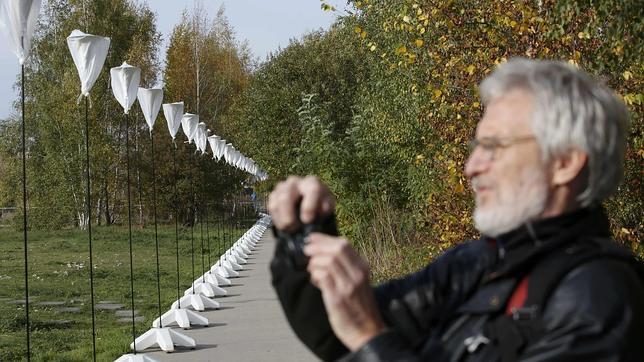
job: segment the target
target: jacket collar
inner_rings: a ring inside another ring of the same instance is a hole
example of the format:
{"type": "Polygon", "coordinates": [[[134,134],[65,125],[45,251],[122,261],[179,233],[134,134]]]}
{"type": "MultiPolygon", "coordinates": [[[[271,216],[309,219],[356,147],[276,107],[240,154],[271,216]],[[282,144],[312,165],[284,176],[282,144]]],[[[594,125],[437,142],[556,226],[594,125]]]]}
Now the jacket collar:
{"type": "Polygon", "coordinates": [[[527,223],[509,232],[499,236],[496,240],[496,245],[498,249],[498,258],[495,270],[490,277],[491,279],[510,274],[518,269],[529,270],[529,266],[540,256],[573,241],[589,238],[606,238],[610,237],[609,225],[608,220],[601,206],[596,205],[576,210],[559,216],[527,223]]]}

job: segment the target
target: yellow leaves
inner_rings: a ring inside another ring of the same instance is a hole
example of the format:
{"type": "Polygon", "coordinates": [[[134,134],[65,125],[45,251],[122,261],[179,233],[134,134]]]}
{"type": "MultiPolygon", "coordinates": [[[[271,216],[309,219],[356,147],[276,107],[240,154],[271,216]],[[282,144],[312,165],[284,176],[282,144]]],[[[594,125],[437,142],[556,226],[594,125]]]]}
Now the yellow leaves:
{"type": "Polygon", "coordinates": [[[423,161],[425,160],[425,156],[422,154],[420,154],[415,157],[415,164],[418,165],[423,161]]]}
{"type": "Polygon", "coordinates": [[[459,179],[459,183],[455,185],[454,191],[459,194],[463,194],[465,192],[465,188],[461,181],[459,179]]]}
{"type": "Polygon", "coordinates": [[[361,28],[362,27],[356,26],[354,28],[354,32],[359,35],[362,39],[366,38],[367,34],[368,33],[361,28]]]}
{"type": "Polygon", "coordinates": [[[335,7],[324,2],[322,2],[321,7],[322,10],[325,11],[335,11],[336,9],[335,7]]]}
{"type": "Polygon", "coordinates": [[[503,57],[495,59],[494,63],[498,66],[499,65],[503,63],[507,62],[507,58],[506,57],[503,57]]]}
{"type": "Polygon", "coordinates": [[[476,109],[480,107],[480,103],[476,101],[477,102],[473,102],[472,104],[472,108],[475,108],[476,109]]]}
{"type": "Polygon", "coordinates": [[[632,72],[628,71],[624,71],[622,75],[624,79],[628,81],[629,80],[633,77],[633,76],[632,72]]]}
{"type": "Polygon", "coordinates": [[[403,55],[407,53],[407,49],[406,46],[402,45],[395,49],[395,54],[398,55],[403,55]]]}
{"type": "Polygon", "coordinates": [[[426,29],[425,27],[421,27],[419,30],[419,34],[422,35],[425,33],[426,29]]]}
{"type": "Polygon", "coordinates": [[[376,49],[376,45],[374,44],[372,44],[369,49],[371,50],[369,51],[375,51],[376,49]]]}
{"type": "Polygon", "coordinates": [[[405,15],[402,20],[406,23],[410,23],[411,20],[409,16],[405,15]]]}
{"type": "Polygon", "coordinates": [[[581,54],[579,51],[575,51],[573,52],[573,56],[572,58],[568,60],[568,63],[577,67],[579,67],[579,63],[581,58],[581,54]]]}
{"type": "Polygon", "coordinates": [[[424,43],[425,42],[421,39],[416,39],[415,44],[418,47],[422,47],[422,46],[424,43]]]}
{"type": "Polygon", "coordinates": [[[589,39],[591,38],[590,34],[584,31],[580,32],[577,35],[579,39],[589,39]]]}
{"type": "Polygon", "coordinates": [[[633,93],[629,93],[623,96],[624,101],[627,105],[631,106],[635,104],[640,105],[644,104],[644,94],[639,93],[637,94],[633,93]]]}
{"type": "Polygon", "coordinates": [[[433,97],[437,99],[441,97],[443,93],[440,89],[435,89],[433,92],[433,97]]]}
{"type": "Polygon", "coordinates": [[[623,44],[620,42],[618,42],[613,48],[612,50],[613,54],[619,56],[623,54],[623,44]]]}
{"type": "Polygon", "coordinates": [[[476,68],[474,65],[470,65],[464,70],[471,76],[472,76],[476,68]]]}

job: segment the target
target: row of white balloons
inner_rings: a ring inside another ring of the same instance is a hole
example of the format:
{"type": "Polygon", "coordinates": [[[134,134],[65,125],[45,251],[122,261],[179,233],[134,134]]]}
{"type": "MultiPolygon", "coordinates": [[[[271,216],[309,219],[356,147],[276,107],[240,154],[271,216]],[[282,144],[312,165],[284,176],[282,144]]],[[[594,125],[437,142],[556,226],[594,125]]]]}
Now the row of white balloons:
{"type": "MultiPolygon", "coordinates": [[[[174,143],[180,123],[190,143],[194,142],[203,155],[206,151],[209,143],[214,158],[218,161],[223,157],[228,164],[245,171],[262,181],[268,179],[268,174],[257,165],[254,160],[245,156],[232,145],[217,135],[210,135],[205,123],[199,121],[199,116],[191,113],[183,113],[183,102],[163,104],[164,114],[174,143]]],[[[29,55],[31,41],[41,5],[41,0],[4,0],[1,5],[0,27],[22,66],[29,55]]],[[[163,100],[163,90],[139,88],[140,76],[140,69],[125,63],[110,70],[113,93],[127,114],[134,102],[138,98],[146,121],[151,132],[163,100]]],[[[81,92],[78,101],[83,97],[89,97],[91,89],[99,75],[105,61],[110,43],[110,38],[87,34],[75,29],[67,39],[67,43],[81,80],[81,92]]]]}
{"type": "MultiPolygon", "coordinates": [[[[168,128],[174,142],[180,125],[190,144],[194,142],[197,148],[203,154],[207,152],[207,147],[209,143],[214,159],[221,160],[222,157],[230,165],[246,171],[261,181],[268,179],[268,174],[258,166],[252,159],[245,156],[232,145],[217,135],[210,135],[205,123],[199,121],[199,115],[183,112],[184,108],[183,102],[163,104],[164,115],[167,121],[168,128]]],[[[163,98],[163,90],[159,88],[148,89],[139,87],[140,79],[140,69],[124,62],[121,66],[112,68],[110,72],[112,89],[115,97],[127,114],[136,99],[138,99],[146,121],[151,132],[161,106],[163,98]]],[[[88,97],[91,88],[99,75],[108,51],[110,42],[109,38],[84,33],[75,29],[67,39],[67,43],[79,73],[81,81],[81,94],[79,98],[83,96],[88,97]]]]}

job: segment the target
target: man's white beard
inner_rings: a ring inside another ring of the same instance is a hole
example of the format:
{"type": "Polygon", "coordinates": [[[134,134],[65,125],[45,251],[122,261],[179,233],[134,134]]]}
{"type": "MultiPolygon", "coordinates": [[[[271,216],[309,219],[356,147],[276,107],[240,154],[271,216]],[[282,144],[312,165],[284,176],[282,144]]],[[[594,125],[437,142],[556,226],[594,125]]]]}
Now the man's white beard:
{"type": "MultiPolygon", "coordinates": [[[[534,167],[524,171],[520,176],[520,179],[515,182],[511,188],[504,190],[498,190],[499,199],[496,205],[489,205],[483,210],[477,205],[474,212],[474,217],[475,227],[484,235],[491,237],[497,237],[522,225],[528,221],[534,220],[544,211],[548,198],[548,191],[546,175],[540,167],[534,167]]],[[[477,179],[472,182],[476,183],[477,179]]]]}

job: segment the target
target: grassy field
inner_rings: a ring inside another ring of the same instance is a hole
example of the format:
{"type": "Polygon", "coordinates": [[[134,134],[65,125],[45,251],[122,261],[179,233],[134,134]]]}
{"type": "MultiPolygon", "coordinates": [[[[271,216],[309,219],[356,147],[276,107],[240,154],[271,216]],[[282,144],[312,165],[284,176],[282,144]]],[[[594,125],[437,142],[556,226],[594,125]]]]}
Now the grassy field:
{"type": "MultiPolygon", "coordinates": [[[[79,230],[31,231],[29,235],[29,273],[31,341],[31,355],[33,361],[90,361],[92,356],[90,287],[88,266],[89,262],[87,232],[79,230]],[[60,312],[62,307],[80,307],[80,313],[60,312]],[[50,305],[46,302],[64,302],[64,305],[50,305]]],[[[26,355],[25,309],[18,300],[24,299],[23,233],[0,228],[0,361],[23,360],[26,355]]],[[[93,227],[94,302],[111,301],[125,305],[123,309],[130,309],[129,249],[127,227],[93,227]]],[[[136,324],[137,336],[146,331],[158,315],[154,233],[154,227],[133,228],[134,290],[135,308],[145,320],[136,324]]],[[[131,323],[119,323],[114,311],[96,310],[96,337],[97,361],[110,361],[127,352],[132,337],[131,323]]],[[[177,295],[175,225],[160,225],[159,232],[162,312],[167,311],[177,295]]],[[[190,228],[181,228],[179,245],[181,293],[190,286],[192,280],[190,228]]],[[[206,269],[217,260],[219,248],[217,229],[210,224],[211,263],[205,258],[206,269]]],[[[200,275],[202,268],[200,252],[201,228],[199,224],[194,228],[196,276],[200,275]]],[[[223,252],[231,241],[236,240],[251,224],[247,223],[221,237],[223,252]]],[[[207,253],[206,229],[203,227],[204,245],[207,253]]]]}

